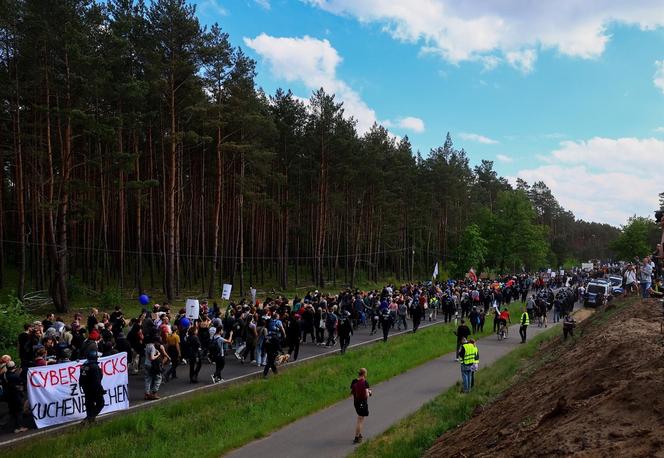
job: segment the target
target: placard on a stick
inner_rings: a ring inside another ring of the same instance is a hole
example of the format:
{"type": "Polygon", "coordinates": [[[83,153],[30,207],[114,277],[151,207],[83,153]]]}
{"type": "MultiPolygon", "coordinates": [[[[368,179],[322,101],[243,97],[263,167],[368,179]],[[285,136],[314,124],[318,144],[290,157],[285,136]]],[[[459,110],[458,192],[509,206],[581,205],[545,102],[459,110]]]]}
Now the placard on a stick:
{"type": "Polygon", "coordinates": [[[193,320],[200,318],[200,309],[199,300],[197,299],[188,298],[186,301],[186,317],[193,320]]]}
{"type": "Polygon", "coordinates": [[[223,284],[222,293],[222,299],[226,300],[230,300],[232,288],[232,285],[230,284],[223,284]]]}

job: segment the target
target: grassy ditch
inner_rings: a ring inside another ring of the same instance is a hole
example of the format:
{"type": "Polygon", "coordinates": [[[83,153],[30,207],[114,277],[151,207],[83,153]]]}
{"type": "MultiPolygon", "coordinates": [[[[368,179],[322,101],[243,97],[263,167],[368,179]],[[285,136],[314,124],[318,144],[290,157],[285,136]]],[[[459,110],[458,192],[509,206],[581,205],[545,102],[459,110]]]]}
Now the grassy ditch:
{"type": "Polygon", "coordinates": [[[476,407],[489,403],[515,382],[515,377],[525,377],[544,361],[533,364],[531,360],[540,347],[540,344],[561,334],[560,328],[553,328],[538,335],[488,367],[480,370],[477,375],[477,382],[471,394],[467,395],[460,393],[459,383],[423,406],[420,410],[398,422],[381,435],[368,441],[356,449],[351,457],[386,457],[413,458],[422,456],[443,433],[468,420],[476,407]]]}
{"type": "MultiPolygon", "coordinates": [[[[70,457],[73,450],[79,456],[132,457],[160,457],[172,455],[194,457],[215,457],[264,436],[285,425],[346,398],[348,394],[348,384],[359,367],[368,367],[373,383],[378,383],[454,350],[456,339],[449,324],[423,329],[419,332],[390,338],[386,344],[378,343],[352,350],[343,356],[338,355],[314,360],[291,368],[266,380],[256,379],[224,389],[194,395],[109,419],[91,427],[77,427],[15,446],[4,453],[4,457],[70,457]]],[[[490,319],[485,326],[484,336],[490,334],[492,328],[490,319]]],[[[513,314],[522,304],[516,303],[510,307],[513,314]]]]}

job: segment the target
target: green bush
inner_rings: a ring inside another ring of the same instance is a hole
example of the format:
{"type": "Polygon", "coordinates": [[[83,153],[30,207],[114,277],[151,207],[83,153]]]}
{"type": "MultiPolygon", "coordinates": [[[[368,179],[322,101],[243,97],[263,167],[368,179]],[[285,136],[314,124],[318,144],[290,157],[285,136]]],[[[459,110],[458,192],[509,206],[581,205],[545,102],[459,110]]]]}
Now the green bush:
{"type": "Polygon", "coordinates": [[[103,291],[100,295],[99,300],[99,306],[104,310],[110,310],[117,305],[122,305],[122,294],[120,289],[116,288],[108,288],[103,291]]]}
{"type": "Polygon", "coordinates": [[[0,354],[10,354],[14,360],[18,358],[17,349],[17,337],[23,330],[23,325],[32,321],[32,317],[25,309],[21,301],[16,296],[8,295],[0,304],[0,354]]]}

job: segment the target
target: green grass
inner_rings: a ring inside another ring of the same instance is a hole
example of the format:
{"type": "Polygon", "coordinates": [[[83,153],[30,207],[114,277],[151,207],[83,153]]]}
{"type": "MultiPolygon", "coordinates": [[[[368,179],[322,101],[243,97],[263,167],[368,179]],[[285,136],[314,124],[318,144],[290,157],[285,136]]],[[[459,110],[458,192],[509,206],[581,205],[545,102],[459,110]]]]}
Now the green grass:
{"type": "MultiPolygon", "coordinates": [[[[352,350],[343,356],[335,355],[294,366],[267,380],[256,379],[224,389],[194,395],[138,411],[113,417],[94,426],[82,429],[78,427],[59,433],[54,437],[39,438],[15,447],[5,453],[5,457],[70,457],[73,449],[77,456],[140,457],[186,456],[193,457],[218,457],[223,453],[266,435],[287,424],[346,398],[349,384],[359,367],[368,367],[370,381],[375,384],[399,374],[455,349],[456,339],[449,324],[423,329],[417,333],[390,338],[387,343],[378,343],[352,350]]],[[[484,336],[491,333],[491,320],[486,324],[484,336]]],[[[520,302],[511,305],[513,314],[520,306],[520,302]]]]}
{"type": "Polygon", "coordinates": [[[476,407],[489,403],[505,390],[514,384],[517,378],[525,377],[545,361],[540,360],[534,365],[531,361],[542,343],[560,334],[560,328],[553,328],[538,335],[527,343],[501,358],[492,365],[478,371],[476,384],[471,393],[467,395],[461,393],[459,383],[425,405],[415,413],[401,420],[379,436],[364,443],[353,452],[352,457],[386,457],[413,458],[422,456],[444,432],[454,428],[469,419],[476,407]]]}
{"type": "MultiPolygon", "coordinates": [[[[489,403],[519,380],[525,379],[540,366],[555,359],[566,345],[571,345],[591,329],[605,325],[609,319],[632,303],[632,298],[620,298],[615,301],[610,308],[594,315],[585,326],[577,330],[576,336],[558,347],[557,352],[540,355],[534,358],[542,343],[555,338],[560,332],[560,328],[553,328],[538,335],[488,367],[481,369],[477,375],[477,381],[473,391],[470,395],[461,394],[459,383],[424,406],[419,410],[391,427],[381,435],[366,442],[355,450],[351,457],[380,457],[413,458],[422,456],[443,433],[456,427],[469,419],[476,408],[489,403]]],[[[527,417],[524,422],[533,421],[527,417]]]]}

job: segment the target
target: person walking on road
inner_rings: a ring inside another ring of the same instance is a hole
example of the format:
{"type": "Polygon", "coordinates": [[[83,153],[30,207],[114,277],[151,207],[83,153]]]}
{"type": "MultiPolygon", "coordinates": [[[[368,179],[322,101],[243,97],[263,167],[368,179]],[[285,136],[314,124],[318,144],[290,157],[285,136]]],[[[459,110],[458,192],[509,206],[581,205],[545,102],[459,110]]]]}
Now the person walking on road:
{"type": "Polygon", "coordinates": [[[368,406],[368,398],[373,394],[366,379],[367,375],[367,369],[361,368],[358,372],[358,377],[351,382],[350,390],[353,397],[354,405],[357,415],[354,443],[356,444],[361,442],[363,438],[362,434],[364,419],[369,415],[368,406]]]}
{"type": "Polygon", "coordinates": [[[472,387],[473,371],[473,366],[479,358],[479,353],[474,344],[469,342],[464,337],[459,352],[459,357],[461,364],[461,371],[463,390],[464,393],[470,393],[472,387]]]}
{"type": "Polygon", "coordinates": [[[529,316],[526,310],[522,308],[522,313],[520,323],[519,333],[521,337],[521,343],[525,343],[526,342],[527,334],[527,328],[529,324],[529,316]]]}
{"type": "Polygon", "coordinates": [[[391,314],[390,314],[388,309],[382,309],[380,317],[381,326],[383,333],[383,341],[385,342],[387,341],[390,329],[393,323],[391,314]]]}
{"type": "Polygon", "coordinates": [[[210,358],[215,365],[215,372],[211,377],[213,383],[218,383],[223,381],[221,373],[225,365],[224,343],[232,344],[232,332],[230,339],[227,339],[222,336],[223,332],[223,326],[218,326],[215,330],[215,334],[212,338],[209,345],[209,352],[210,358]]]}
{"type": "Polygon", "coordinates": [[[98,363],[98,352],[92,350],[87,355],[87,360],[81,365],[80,369],[79,384],[81,389],[85,395],[86,417],[85,422],[90,423],[94,422],[97,416],[104,407],[105,403],[104,398],[105,391],[102,384],[103,373],[98,363]]]}
{"type": "Polygon", "coordinates": [[[201,359],[203,354],[201,341],[198,336],[198,328],[193,326],[188,329],[185,341],[185,353],[186,359],[189,365],[189,377],[190,383],[198,383],[198,375],[201,369],[202,361],[201,359]]]}
{"type": "Polygon", "coordinates": [[[341,353],[344,354],[346,350],[350,343],[350,338],[353,333],[353,329],[350,312],[344,310],[341,314],[338,326],[338,333],[341,350],[341,353]]]}

